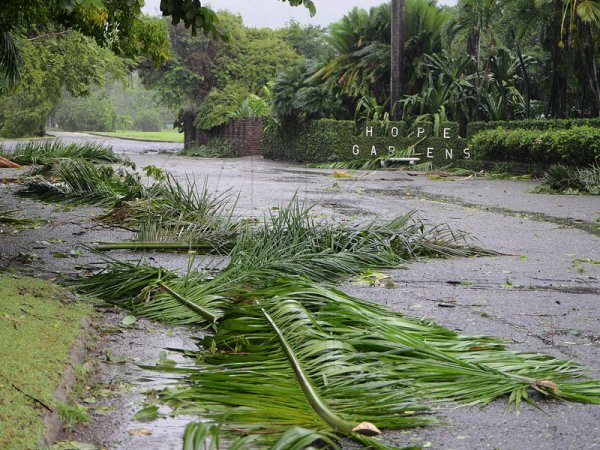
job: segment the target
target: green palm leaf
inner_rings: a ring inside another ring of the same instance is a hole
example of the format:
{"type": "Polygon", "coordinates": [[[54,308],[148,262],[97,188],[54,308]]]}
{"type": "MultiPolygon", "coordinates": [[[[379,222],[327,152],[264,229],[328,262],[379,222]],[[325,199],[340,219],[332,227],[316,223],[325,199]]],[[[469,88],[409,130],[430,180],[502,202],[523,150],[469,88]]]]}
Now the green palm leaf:
{"type": "Polygon", "coordinates": [[[59,158],[50,160],[48,170],[44,177],[38,176],[29,179],[23,190],[19,194],[47,201],[56,201],[69,204],[86,204],[100,206],[113,206],[123,200],[130,200],[144,195],[145,189],[137,175],[122,168],[116,170],[106,165],[96,165],[84,159],[59,158]]]}

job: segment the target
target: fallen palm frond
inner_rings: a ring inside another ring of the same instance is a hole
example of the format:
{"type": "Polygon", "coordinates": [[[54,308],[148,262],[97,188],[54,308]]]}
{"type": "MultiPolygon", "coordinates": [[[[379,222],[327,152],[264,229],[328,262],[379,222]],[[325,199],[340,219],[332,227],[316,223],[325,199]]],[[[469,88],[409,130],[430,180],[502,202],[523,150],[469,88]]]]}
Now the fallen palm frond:
{"type": "MultiPolygon", "coordinates": [[[[225,432],[241,432],[255,436],[258,445],[274,445],[289,428],[298,427],[310,429],[318,433],[341,433],[355,438],[358,431],[375,434],[376,428],[365,423],[374,420],[386,424],[393,422],[398,425],[411,427],[431,423],[432,419],[419,414],[425,408],[406,396],[406,391],[401,389],[402,382],[386,382],[387,389],[379,382],[369,366],[361,363],[358,354],[354,360],[351,347],[322,335],[310,316],[304,314],[302,307],[290,302],[269,303],[263,304],[271,313],[263,314],[259,306],[244,304],[231,309],[213,340],[209,340],[204,344],[215,349],[197,356],[202,359],[197,370],[190,370],[181,387],[165,391],[163,399],[179,412],[197,414],[222,423],[225,432]],[[306,340],[298,341],[295,335],[299,332],[309,333],[306,340]]],[[[367,436],[361,435],[361,441],[368,440],[367,436]]]]}
{"type": "Polygon", "coordinates": [[[116,163],[121,161],[121,158],[113,152],[112,148],[102,143],[94,142],[81,144],[75,143],[69,143],[57,140],[47,141],[33,141],[17,144],[10,155],[11,160],[23,165],[44,165],[50,163],[54,158],[83,159],[90,161],[110,163],[116,163]]]}
{"type": "Polygon", "coordinates": [[[532,191],[534,192],[549,193],[600,195],[600,165],[593,165],[589,167],[581,168],[556,164],[548,168],[542,179],[542,185],[532,191]]]}
{"type": "Polygon", "coordinates": [[[133,199],[143,196],[145,188],[142,184],[138,175],[122,168],[115,169],[106,165],[97,165],[82,159],[54,159],[51,163],[48,172],[44,177],[36,176],[28,180],[20,194],[47,201],[55,201],[70,204],[86,204],[100,206],[113,206],[123,200],[133,199]]]}
{"type": "Polygon", "coordinates": [[[228,310],[215,335],[205,338],[204,351],[197,352],[197,368],[167,369],[185,374],[178,387],[164,391],[161,397],[179,413],[197,414],[221,424],[226,436],[242,433],[252,436],[255,445],[275,445],[286,430],[298,426],[316,431],[346,435],[371,448],[390,448],[380,441],[359,433],[376,434],[377,428],[390,429],[419,426],[436,423],[430,414],[438,405],[453,401],[469,405],[483,405],[503,396],[519,410],[522,401],[530,402],[529,393],[538,392],[545,396],[589,403],[600,403],[600,382],[578,377],[582,369],[575,364],[543,355],[508,351],[502,341],[487,337],[464,337],[432,323],[411,318],[297,277],[275,280],[263,289],[245,291],[228,310]]]}
{"type": "Polygon", "coordinates": [[[405,165],[408,161],[402,161],[401,159],[410,158],[414,156],[414,147],[424,139],[421,139],[412,146],[402,150],[395,151],[384,156],[378,156],[374,158],[362,158],[349,161],[344,161],[310,164],[309,167],[325,169],[337,169],[360,170],[376,170],[391,167],[395,167],[399,165],[405,165]]]}
{"type": "Polygon", "coordinates": [[[377,170],[383,168],[382,159],[379,158],[375,159],[357,159],[350,161],[342,161],[323,163],[310,164],[307,166],[313,168],[326,169],[330,169],[335,170],[335,169],[358,170],[377,170]]]}
{"type": "Polygon", "coordinates": [[[304,207],[294,199],[288,206],[270,214],[263,227],[257,230],[248,230],[240,235],[232,253],[228,269],[241,268],[256,279],[267,280],[284,275],[302,274],[312,280],[330,282],[361,273],[368,269],[394,268],[409,260],[420,257],[464,257],[480,255],[494,255],[498,253],[470,244],[465,233],[455,232],[445,226],[430,226],[414,217],[414,211],[387,222],[376,221],[350,226],[341,226],[325,222],[317,222],[310,217],[310,208],[304,207]]]}
{"type": "MultiPolygon", "coordinates": [[[[352,227],[342,227],[324,222],[316,222],[310,215],[310,208],[303,207],[296,199],[287,206],[269,214],[261,227],[256,228],[248,226],[238,234],[227,266],[208,280],[203,275],[186,277],[185,282],[174,281],[170,287],[184,298],[201,305],[213,305],[215,301],[221,307],[232,302],[241,286],[261,287],[276,278],[301,274],[313,281],[331,283],[371,269],[394,268],[409,260],[420,257],[438,257],[488,255],[497,253],[470,245],[463,233],[454,233],[446,227],[431,227],[413,218],[413,212],[387,222],[374,222],[352,227]]],[[[193,312],[168,295],[152,295],[152,302],[136,294],[130,302],[122,305],[153,319],[185,324],[193,323],[206,324],[206,318],[193,312]]],[[[108,282],[116,286],[120,281],[122,266],[111,262],[103,273],[88,278],[89,284],[78,284],[78,290],[106,298],[97,288],[108,282]],[[114,279],[109,275],[112,271],[116,271],[114,279]],[[97,284],[91,283],[96,278],[97,284]]],[[[95,249],[132,248],[193,249],[193,243],[130,243],[101,244],[95,249]]],[[[141,270],[139,278],[135,273],[136,267],[130,266],[125,277],[126,284],[134,279],[147,280],[145,270],[141,270]]],[[[218,249],[226,249],[229,241],[225,240],[218,249]]],[[[156,282],[149,280],[146,285],[156,287],[156,282]]],[[[217,241],[208,241],[209,246],[217,241]]]]}
{"type": "Polygon", "coordinates": [[[135,249],[150,248],[167,250],[178,249],[196,249],[221,253],[228,252],[232,247],[238,225],[234,222],[233,215],[237,199],[229,190],[217,195],[210,194],[206,181],[201,189],[194,180],[187,179],[185,183],[181,183],[168,173],[165,178],[150,187],[143,198],[128,202],[123,202],[102,219],[108,222],[121,224],[136,228],[138,232],[134,238],[135,243],[119,243],[103,244],[97,248],[104,250],[119,248],[135,249]]]}
{"type": "Polygon", "coordinates": [[[135,314],[164,322],[183,325],[196,324],[212,324],[220,318],[227,298],[220,294],[226,292],[226,287],[210,281],[204,273],[190,274],[182,278],[172,271],[151,266],[142,262],[132,263],[119,261],[104,255],[104,267],[91,276],[70,278],[65,283],[78,292],[95,297],[131,310],[135,314]]]}

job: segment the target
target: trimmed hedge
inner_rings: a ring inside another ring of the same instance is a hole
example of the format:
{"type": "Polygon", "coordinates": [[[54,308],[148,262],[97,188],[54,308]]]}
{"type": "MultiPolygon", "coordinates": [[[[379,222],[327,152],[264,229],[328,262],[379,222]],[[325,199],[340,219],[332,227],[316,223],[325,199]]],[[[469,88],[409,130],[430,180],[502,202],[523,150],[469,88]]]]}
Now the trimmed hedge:
{"type": "Polygon", "coordinates": [[[600,162],[600,128],[589,126],[575,126],[567,129],[550,129],[545,131],[521,129],[509,130],[500,127],[493,130],[484,131],[477,134],[470,140],[470,145],[476,152],[478,160],[520,163],[533,163],[550,164],[559,163],[576,166],[584,166],[600,162]]]}
{"type": "Polygon", "coordinates": [[[495,129],[500,127],[506,130],[524,129],[527,130],[548,130],[569,129],[581,126],[600,127],[600,118],[591,118],[587,119],[546,119],[506,121],[480,122],[472,122],[468,124],[467,131],[467,136],[471,138],[481,132],[495,129]]]}
{"type": "Polygon", "coordinates": [[[387,154],[392,145],[396,151],[415,146],[415,153],[420,154],[422,162],[431,161],[435,164],[446,165],[453,160],[462,159],[468,142],[458,136],[458,123],[445,123],[440,125],[440,137],[433,137],[433,125],[429,123],[390,122],[385,126],[378,122],[368,122],[358,130],[354,121],[339,121],[328,119],[311,122],[308,128],[292,136],[283,134],[277,129],[266,127],[263,140],[263,155],[267,158],[316,163],[346,161],[357,159],[375,158],[387,154]],[[444,130],[449,138],[444,138],[444,130]]]}

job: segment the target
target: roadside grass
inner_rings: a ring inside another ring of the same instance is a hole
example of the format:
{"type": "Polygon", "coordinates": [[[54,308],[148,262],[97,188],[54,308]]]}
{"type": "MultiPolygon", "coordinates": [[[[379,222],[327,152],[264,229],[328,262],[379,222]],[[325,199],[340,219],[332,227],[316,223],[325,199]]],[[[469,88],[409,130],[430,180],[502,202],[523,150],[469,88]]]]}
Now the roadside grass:
{"type": "Polygon", "coordinates": [[[158,132],[150,132],[127,130],[120,130],[122,131],[106,132],[89,132],[87,133],[102,136],[142,140],[174,142],[184,142],[184,135],[176,130],[165,130],[158,132]]]}
{"type": "Polygon", "coordinates": [[[46,431],[43,415],[49,408],[53,411],[60,410],[60,405],[54,398],[56,389],[60,386],[65,368],[70,364],[70,356],[73,345],[82,332],[81,320],[91,315],[93,311],[91,305],[69,300],[63,288],[39,279],[0,273],[0,359],[0,445],[2,449],[16,449],[39,448],[46,431]]]}

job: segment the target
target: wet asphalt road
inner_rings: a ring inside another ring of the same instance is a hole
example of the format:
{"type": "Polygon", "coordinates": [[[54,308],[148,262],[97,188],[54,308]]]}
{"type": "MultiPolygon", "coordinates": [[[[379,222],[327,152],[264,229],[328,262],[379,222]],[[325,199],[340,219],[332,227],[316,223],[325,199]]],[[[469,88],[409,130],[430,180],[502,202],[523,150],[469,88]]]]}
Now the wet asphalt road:
{"type": "MultiPolygon", "coordinates": [[[[116,152],[128,154],[131,153],[150,153],[165,152],[174,153],[184,148],[182,143],[146,141],[141,141],[100,136],[76,132],[66,132],[52,131],[46,136],[50,138],[54,137],[65,142],[99,142],[111,147],[116,152]]],[[[0,141],[0,146],[9,151],[23,141],[0,141]]]]}
{"type": "MultiPolygon", "coordinates": [[[[126,151],[139,168],[149,163],[168,170],[181,179],[192,177],[201,185],[206,181],[211,192],[231,191],[239,195],[237,212],[241,216],[261,216],[274,206],[288,202],[294,195],[308,203],[318,202],[313,212],[320,217],[343,221],[367,220],[377,216],[390,217],[412,210],[433,223],[445,223],[472,234],[482,245],[514,256],[425,261],[409,265],[408,270],[389,271],[396,288],[343,286],[345,291],[408,314],[429,317],[443,325],[466,334],[486,334],[507,338],[516,351],[537,351],[580,362],[591,368],[593,375],[600,377],[600,264],[593,264],[600,260],[600,197],[550,196],[527,193],[536,182],[489,180],[474,178],[442,181],[391,171],[357,172],[346,178],[334,178],[331,170],[320,170],[254,157],[228,160],[184,158],[169,154],[144,154],[159,151],[145,143],[113,142],[115,150],[126,151]]],[[[600,406],[541,401],[543,412],[525,404],[519,416],[504,410],[504,402],[497,402],[485,408],[462,408],[440,411],[448,426],[384,434],[387,442],[399,445],[424,445],[444,449],[600,449],[600,406]]],[[[24,264],[36,273],[66,272],[94,257],[53,258],[53,252],[68,253],[76,243],[128,239],[129,231],[106,228],[88,219],[99,210],[81,207],[75,210],[16,199],[12,193],[15,187],[0,185],[0,209],[16,209],[30,217],[50,217],[51,223],[13,233],[5,226],[0,238],[0,265],[15,265],[15,254],[35,253],[38,258],[24,264]],[[45,245],[52,236],[59,242],[45,245]]],[[[133,397],[126,393],[112,403],[116,412],[95,415],[91,427],[75,431],[73,438],[112,448],[135,449],[161,449],[180,448],[182,423],[160,421],[143,424],[130,421],[131,413],[142,405],[143,397],[138,391],[133,397]],[[131,436],[129,431],[142,428],[152,431],[153,436],[131,436]]],[[[149,324],[144,323],[100,339],[99,356],[108,349],[142,361],[156,359],[163,346],[192,346],[189,331],[179,329],[148,333],[149,324]]],[[[122,380],[130,386],[140,375],[133,364],[112,364],[103,369],[109,380],[122,380]]],[[[185,268],[185,257],[148,254],[162,265],[185,268]]],[[[15,170],[0,169],[0,178],[14,176],[15,170]]],[[[132,257],[124,251],[113,256],[132,257]]]]}

